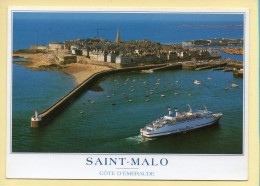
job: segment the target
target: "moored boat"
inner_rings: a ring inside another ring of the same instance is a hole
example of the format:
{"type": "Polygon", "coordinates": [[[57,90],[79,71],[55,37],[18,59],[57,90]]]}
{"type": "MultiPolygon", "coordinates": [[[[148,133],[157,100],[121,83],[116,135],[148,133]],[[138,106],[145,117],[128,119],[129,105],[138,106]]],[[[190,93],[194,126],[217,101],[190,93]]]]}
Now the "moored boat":
{"type": "Polygon", "coordinates": [[[235,84],[231,84],[231,87],[234,88],[238,87],[240,85],[235,84]]]}
{"type": "Polygon", "coordinates": [[[195,79],[194,84],[199,85],[201,84],[201,82],[197,80],[196,81],[195,79]]]}

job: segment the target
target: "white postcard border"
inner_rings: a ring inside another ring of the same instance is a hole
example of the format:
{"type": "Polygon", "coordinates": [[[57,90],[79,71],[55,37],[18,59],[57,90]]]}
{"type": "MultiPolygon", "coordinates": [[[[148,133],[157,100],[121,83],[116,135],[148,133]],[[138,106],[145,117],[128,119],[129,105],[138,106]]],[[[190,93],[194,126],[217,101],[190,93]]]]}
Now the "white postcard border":
{"type": "Polygon", "coordinates": [[[128,8],[37,8],[15,7],[9,7],[8,12],[8,38],[7,89],[7,139],[6,162],[6,178],[24,178],[47,179],[127,179],[170,180],[248,180],[248,106],[249,44],[249,9],[150,9],[128,8]],[[89,12],[130,13],[132,12],[139,13],[209,13],[244,14],[244,47],[245,52],[244,59],[244,112],[243,151],[243,155],[220,155],[216,154],[212,155],[204,154],[199,155],[187,154],[182,155],[172,154],[102,154],[80,153],[11,153],[12,101],[12,11],[33,12],[31,11],[44,12],[89,12]],[[107,158],[121,158],[125,165],[106,165],[100,166],[86,165],[91,157],[93,161],[99,158],[103,161],[107,158]],[[152,161],[159,166],[131,166],[132,157],[135,161],[138,157],[141,161],[146,160],[150,162],[152,161]]]}

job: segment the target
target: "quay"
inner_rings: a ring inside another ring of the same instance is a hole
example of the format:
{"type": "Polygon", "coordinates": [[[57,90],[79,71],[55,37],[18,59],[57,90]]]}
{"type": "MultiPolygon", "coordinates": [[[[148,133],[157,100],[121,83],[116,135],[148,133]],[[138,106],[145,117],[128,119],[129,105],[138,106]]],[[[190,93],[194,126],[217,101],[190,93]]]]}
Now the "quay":
{"type": "Polygon", "coordinates": [[[233,76],[235,77],[239,77],[243,78],[243,69],[238,69],[234,68],[233,71],[233,76]]]}
{"type": "Polygon", "coordinates": [[[234,70],[233,68],[226,67],[226,69],[225,67],[223,71],[226,72],[230,72],[234,70]]]}
{"type": "Polygon", "coordinates": [[[213,67],[211,66],[204,66],[206,67],[201,67],[193,69],[196,71],[199,71],[205,69],[209,69],[213,67]]]}
{"type": "Polygon", "coordinates": [[[203,63],[199,63],[189,62],[187,63],[183,63],[182,65],[182,69],[191,70],[197,70],[195,69],[199,70],[213,68],[226,66],[228,64],[225,62],[215,62],[209,63],[211,62],[203,63]]]}
{"type": "Polygon", "coordinates": [[[46,125],[48,121],[52,120],[68,105],[77,97],[82,93],[87,90],[91,88],[99,79],[105,76],[117,73],[136,71],[147,70],[154,68],[158,68],[177,69],[181,67],[181,64],[171,65],[160,64],[158,65],[150,65],[146,66],[132,67],[117,69],[107,70],[99,72],[94,74],[88,78],[65,95],[44,111],[38,114],[38,112],[36,109],[35,114],[31,119],[31,128],[35,128],[46,125]]]}
{"type": "Polygon", "coordinates": [[[182,68],[182,64],[178,64],[178,63],[174,65],[170,64],[172,65],[167,65],[163,66],[150,69],[152,71],[166,70],[173,69],[181,69],[182,68]]]}

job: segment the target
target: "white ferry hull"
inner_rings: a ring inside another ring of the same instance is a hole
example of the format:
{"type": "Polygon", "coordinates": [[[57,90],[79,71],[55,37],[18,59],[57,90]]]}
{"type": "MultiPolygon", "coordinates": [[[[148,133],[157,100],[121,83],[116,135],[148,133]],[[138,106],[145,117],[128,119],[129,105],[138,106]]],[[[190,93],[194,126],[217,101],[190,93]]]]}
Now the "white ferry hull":
{"type": "Polygon", "coordinates": [[[174,134],[183,133],[185,133],[194,130],[204,127],[212,125],[218,123],[220,117],[212,117],[204,119],[203,118],[203,122],[200,121],[200,119],[189,122],[190,123],[184,122],[180,122],[176,125],[168,125],[164,127],[153,131],[154,130],[149,130],[149,131],[141,129],[140,132],[142,137],[147,138],[152,138],[157,137],[174,134]]]}

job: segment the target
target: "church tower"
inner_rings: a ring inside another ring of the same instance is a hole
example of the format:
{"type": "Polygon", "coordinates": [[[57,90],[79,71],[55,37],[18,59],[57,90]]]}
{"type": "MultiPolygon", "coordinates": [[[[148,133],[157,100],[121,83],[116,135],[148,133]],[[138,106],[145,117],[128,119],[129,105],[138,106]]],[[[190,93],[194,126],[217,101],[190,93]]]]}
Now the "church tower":
{"type": "Polygon", "coordinates": [[[118,43],[120,43],[120,38],[119,29],[118,27],[117,32],[116,43],[120,44],[118,43]]]}

